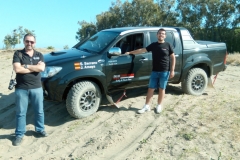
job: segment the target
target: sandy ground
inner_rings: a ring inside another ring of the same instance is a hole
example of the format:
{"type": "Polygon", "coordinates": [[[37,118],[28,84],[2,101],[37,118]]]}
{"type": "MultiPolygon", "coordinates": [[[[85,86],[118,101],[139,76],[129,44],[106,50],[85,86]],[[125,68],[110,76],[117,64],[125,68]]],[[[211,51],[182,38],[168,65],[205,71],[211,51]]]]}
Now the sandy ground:
{"type": "MultiPolygon", "coordinates": [[[[104,160],[143,160],[147,159],[152,160],[197,160],[209,160],[211,159],[236,160],[240,159],[240,66],[229,65],[225,72],[220,72],[214,85],[215,89],[208,88],[204,94],[200,96],[194,96],[183,94],[180,85],[167,85],[165,100],[163,104],[164,108],[162,114],[157,114],[153,111],[157,100],[157,91],[155,94],[152,103],[152,111],[141,115],[137,114],[136,111],[141,108],[145,101],[145,97],[147,88],[143,88],[127,90],[127,96],[119,103],[120,109],[110,106],[108,102],[104,99],[97,113],[84,119],[75,119],[70,116],[67,111],[64,103],[44,101],[45,119],[46,130],[50,135],[46,138],[38,138],[34,131],[33,119],[34,115],[31,107],[29,107],[27,118],[27,131],[22,144],[16,147],[11,144],[14,138],[15,122],[15,114],[14,93],[7,88],[11,76],[12,68],[11,64],[12,58],[12,53],[4,52],[0,51],[0,127],[0,159],[25,159],[29,160],[38,159],[55,159],[104,160]]],[[[116,99],[120,97],[122,93],[115,94],[116,99]]]]}

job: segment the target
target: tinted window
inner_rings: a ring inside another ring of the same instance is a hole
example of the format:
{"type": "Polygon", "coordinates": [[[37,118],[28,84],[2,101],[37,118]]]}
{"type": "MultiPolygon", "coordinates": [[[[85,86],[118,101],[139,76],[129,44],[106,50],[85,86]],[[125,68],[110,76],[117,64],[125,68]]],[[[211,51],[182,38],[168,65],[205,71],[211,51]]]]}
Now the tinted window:
{"type": "MultiPolygon", "coordinates": [[[[173,47],[174,49],[175,47],[175,41],[174,36],[172,32],[166,32],[166,37],[165,41],[170,43],[173,47]]],[[[158,41],[157,36],[157,32],[150,32],[150,38],[151,44],[153,42],[157,42],[158,41]]]]}
{"type": "Polygon", "coordinates": [[[102,31],[103,32],[99,32],[91,37],[85,42],[78,47],[77,49],[83,50],[91,52],[97,52],[97,53],[101,51],[109,45],[109,44],[120,34],[116,32],[112,32],[102,31]]]}
{"type": "Polygon", "coordinates": [[[124,54],[126,52],[138,49],[143,48],[144,42],[144,34],[142,33],[138,33],[136,34],[132,34],[124,37],[119,40],[114,46],[115,47],[119,47],[121,49],[121,53],[124,54]]]}

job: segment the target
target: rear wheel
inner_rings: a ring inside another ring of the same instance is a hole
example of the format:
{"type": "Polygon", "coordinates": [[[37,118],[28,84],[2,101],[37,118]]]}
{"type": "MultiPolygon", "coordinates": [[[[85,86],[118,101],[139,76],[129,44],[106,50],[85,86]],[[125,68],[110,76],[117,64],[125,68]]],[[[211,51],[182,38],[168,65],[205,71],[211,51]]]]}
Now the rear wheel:
{"type": "Polygon", "coordinates": [[[186,93],[192,95],[199,95],[203,94],[204,91],[207,85],[208,80],[206,72],[202,69],[198,68],[194,68],[190,70],[189,71],[186,78],[181,84],[182,86],[182,90],[186,93]]]}
{"type": "Polygon", "coordinates": [[[98,110],[101,100],[101,92],[98,86],[98,85],[93,82],[89,81],[82,81],[77,83],[70,89],[66,101],[66,106],[68,111],[70,115],[76,118],[81,118],[86,117],[94,113],[98,110]]]}

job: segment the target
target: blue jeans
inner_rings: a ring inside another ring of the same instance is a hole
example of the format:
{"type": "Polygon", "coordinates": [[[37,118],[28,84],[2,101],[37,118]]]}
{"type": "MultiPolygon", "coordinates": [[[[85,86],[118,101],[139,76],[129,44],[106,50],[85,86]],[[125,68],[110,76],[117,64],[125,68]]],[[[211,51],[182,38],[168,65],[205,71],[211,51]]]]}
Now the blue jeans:
{"type": "Polygon", "coordinates": [[[158,72],[152,71],[151,74],[150,78],[149,85],[148,87],[154,89],[160,88],[162,89],[166,89],[167,84],[170,72],[168,71],[162,72],[158,72]]]}
{"type": "Polygon", "coordinates": [[[21,89],[15,89],[15,93],[16,113],[16,128],[15,133],[17,137],[23,137],[26,131],[26,117],[28,105],[28,104],[29,99],[32,106],[34,108],[35,120],[34,118],[35,130],[36,132],[40,132],[44,131],[44,120],[43,101],[43,89],[41,88],[37,88],[35,89],[27,89],[29,90],[21,89]]]}

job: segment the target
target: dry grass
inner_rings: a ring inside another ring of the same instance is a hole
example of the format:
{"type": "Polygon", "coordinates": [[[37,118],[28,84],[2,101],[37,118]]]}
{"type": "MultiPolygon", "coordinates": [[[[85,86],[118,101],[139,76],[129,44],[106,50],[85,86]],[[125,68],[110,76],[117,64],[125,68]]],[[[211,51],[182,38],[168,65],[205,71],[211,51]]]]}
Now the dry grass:
{"type": "MultiPolygon", "coordinates": [[[[53,51],[55,51],[55,50],[43,48],[36,48],[34,49],[44,54],[45,53],[49,53],[53,51]]],[[[10,49],[8,50],[0,50],[0,54],[8,53],[12,53],[12,54],[17,50],[22,50],[20,49],[10,49]]]]}
{"type": "Polygon", "coordinates": [[[234,52],[233,54],[229,54],[227,58],[227,64],[236,65],[240,65],[240,53],[238,52],[234,52]]]}

